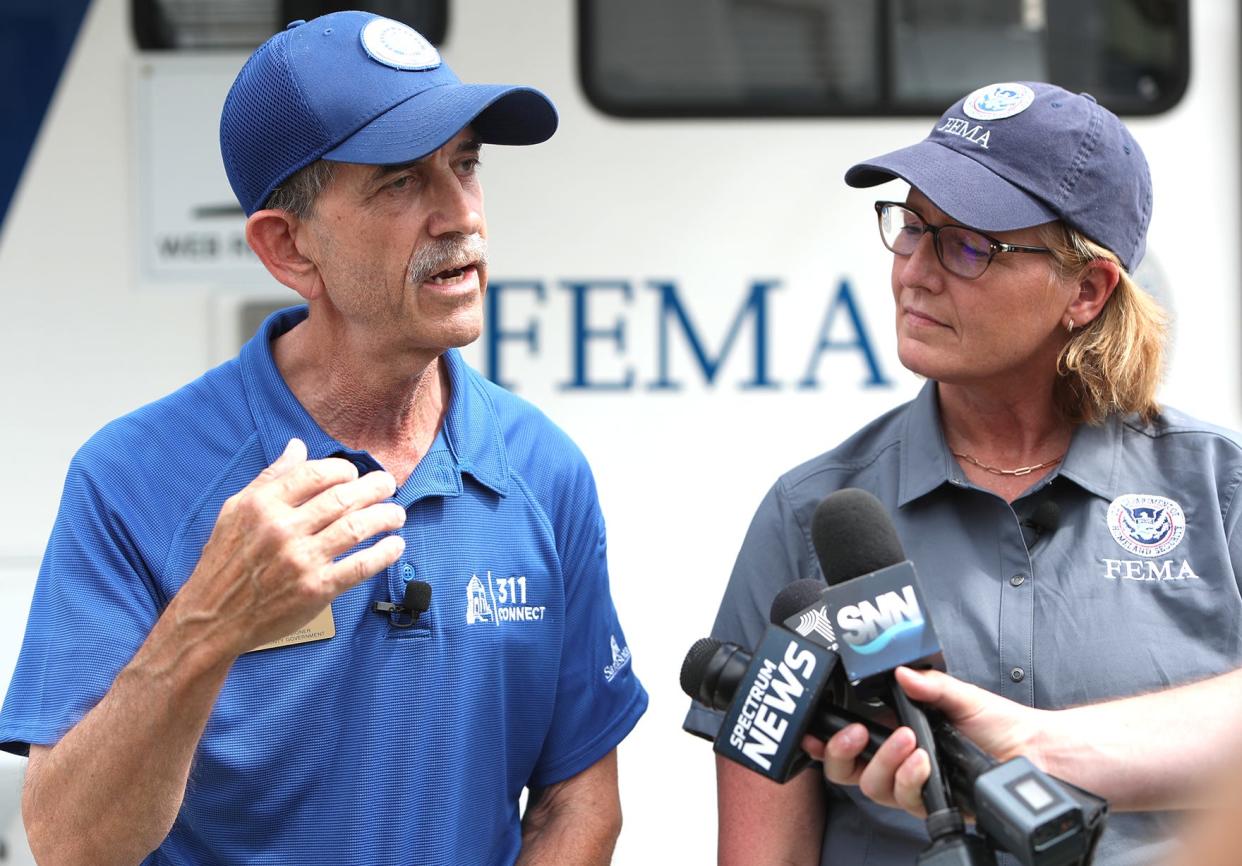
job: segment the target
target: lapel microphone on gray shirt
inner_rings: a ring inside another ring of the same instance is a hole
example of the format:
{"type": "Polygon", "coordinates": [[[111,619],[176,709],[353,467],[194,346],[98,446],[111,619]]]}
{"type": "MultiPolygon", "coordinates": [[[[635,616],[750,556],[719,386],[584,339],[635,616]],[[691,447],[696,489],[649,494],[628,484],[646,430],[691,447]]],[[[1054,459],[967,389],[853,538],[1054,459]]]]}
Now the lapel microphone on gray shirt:
{"type": "Polygon", "coordinates": [[[1020,523],[1021,529],[1025,546],[1029,552],[1042,537],[1051,535],[1059,527],[1060,519],[1060,509],[1056,502],[1049,498],[1040,503],[1031,515],[1020,523]]]}

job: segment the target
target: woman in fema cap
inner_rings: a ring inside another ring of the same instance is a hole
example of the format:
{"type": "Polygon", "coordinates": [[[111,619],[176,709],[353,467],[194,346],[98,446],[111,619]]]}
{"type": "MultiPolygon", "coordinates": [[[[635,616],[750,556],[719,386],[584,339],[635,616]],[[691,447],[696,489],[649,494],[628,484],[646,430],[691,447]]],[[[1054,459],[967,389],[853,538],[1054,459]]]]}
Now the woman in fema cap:
{"type": "MultiPolygon", "coordinates": [[[[1242,705],[1242,597],[1239,592],[1242,454],[1237,437],[1156,404],[1167,333],[1163,311],[1130,277],[1144,252],[1153,195],[1145,157],[1121,121],[1090,98],[1043,83],[1009,83],[980,88],[950,108],[924,141],[851,167],[845,181],[864,188],[900,178],[911,188],[875,205],[881,241],[891,253],[899,359],[928,382],[916,399],[871,422],[836,448],[780,477],[759,508],[741,550],[712,633],[719,640],[755,647],[768,619],[767,605],[788,582],[820,574],[808,531],[817,503],[836,489],[861,486],[886,505],[918,577],[950,673],[899,671],[898,681],[911,697],[942,709],[959,729],[1002,760],[1023,754],[1048,772],[1107,798],[1113,811],[1097,851],[1096,864],[1147,863],[1164,857],[1171,811],[1195,805],[1199,781],[1231,742],[1242,705]]],[[[927,844],[921,791],[931,765],[908,727],[893,733],[869,763],[859,757],[866,739],[862,725],[851,725],[823,745],[807,742],[825,765],[779,786],[719,758],[720,863],[910,864],[927,844]]],[[[712,735],[720,719],[696,704],[687,728],[712,735]]]]}

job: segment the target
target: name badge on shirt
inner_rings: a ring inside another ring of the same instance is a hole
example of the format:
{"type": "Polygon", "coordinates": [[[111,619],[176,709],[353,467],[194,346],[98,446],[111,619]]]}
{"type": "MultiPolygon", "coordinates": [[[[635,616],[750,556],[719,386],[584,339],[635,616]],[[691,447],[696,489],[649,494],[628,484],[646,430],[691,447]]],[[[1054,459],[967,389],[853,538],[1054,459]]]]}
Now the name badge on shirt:
{"type": "Polygon", "coordinates": [[[330,604],[311,620],[292,633],[283,637],[257,647],[251,652],[329,639],[335,636],[335,625],[330,604]]]}

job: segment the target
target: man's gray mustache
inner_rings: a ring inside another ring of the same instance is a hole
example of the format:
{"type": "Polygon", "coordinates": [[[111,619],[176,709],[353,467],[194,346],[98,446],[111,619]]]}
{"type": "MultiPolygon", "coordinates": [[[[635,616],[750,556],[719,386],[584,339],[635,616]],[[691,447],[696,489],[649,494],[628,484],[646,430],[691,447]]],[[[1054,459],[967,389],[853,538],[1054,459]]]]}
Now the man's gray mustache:
{"type": "Polygon", "coordinates": [[[417,251],[409,269],[408,281],[415,285],[421,284],[438,273],[477,263],[486,265],[487,241],[481,234],[475,234],[435,240],[417,251]]]}

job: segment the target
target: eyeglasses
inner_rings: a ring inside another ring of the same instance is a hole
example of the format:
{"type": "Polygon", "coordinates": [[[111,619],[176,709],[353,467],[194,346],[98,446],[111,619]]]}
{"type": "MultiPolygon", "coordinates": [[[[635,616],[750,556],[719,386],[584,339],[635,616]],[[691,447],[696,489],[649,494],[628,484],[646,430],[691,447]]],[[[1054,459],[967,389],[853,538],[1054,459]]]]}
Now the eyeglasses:
{"type": "Polygon", "coordinates": [[[900,257],[912,256],[924,233],[931,233],[938,261],[949,272],[966,279],[975,279],[981,276],[998,253],[1052,253],[1049,248],[1008,244],[972,229],[952,224],[931,226],[915,211],[900,203],[879,201],[875,203],[882,242],[887,249],[900,257]]]}

